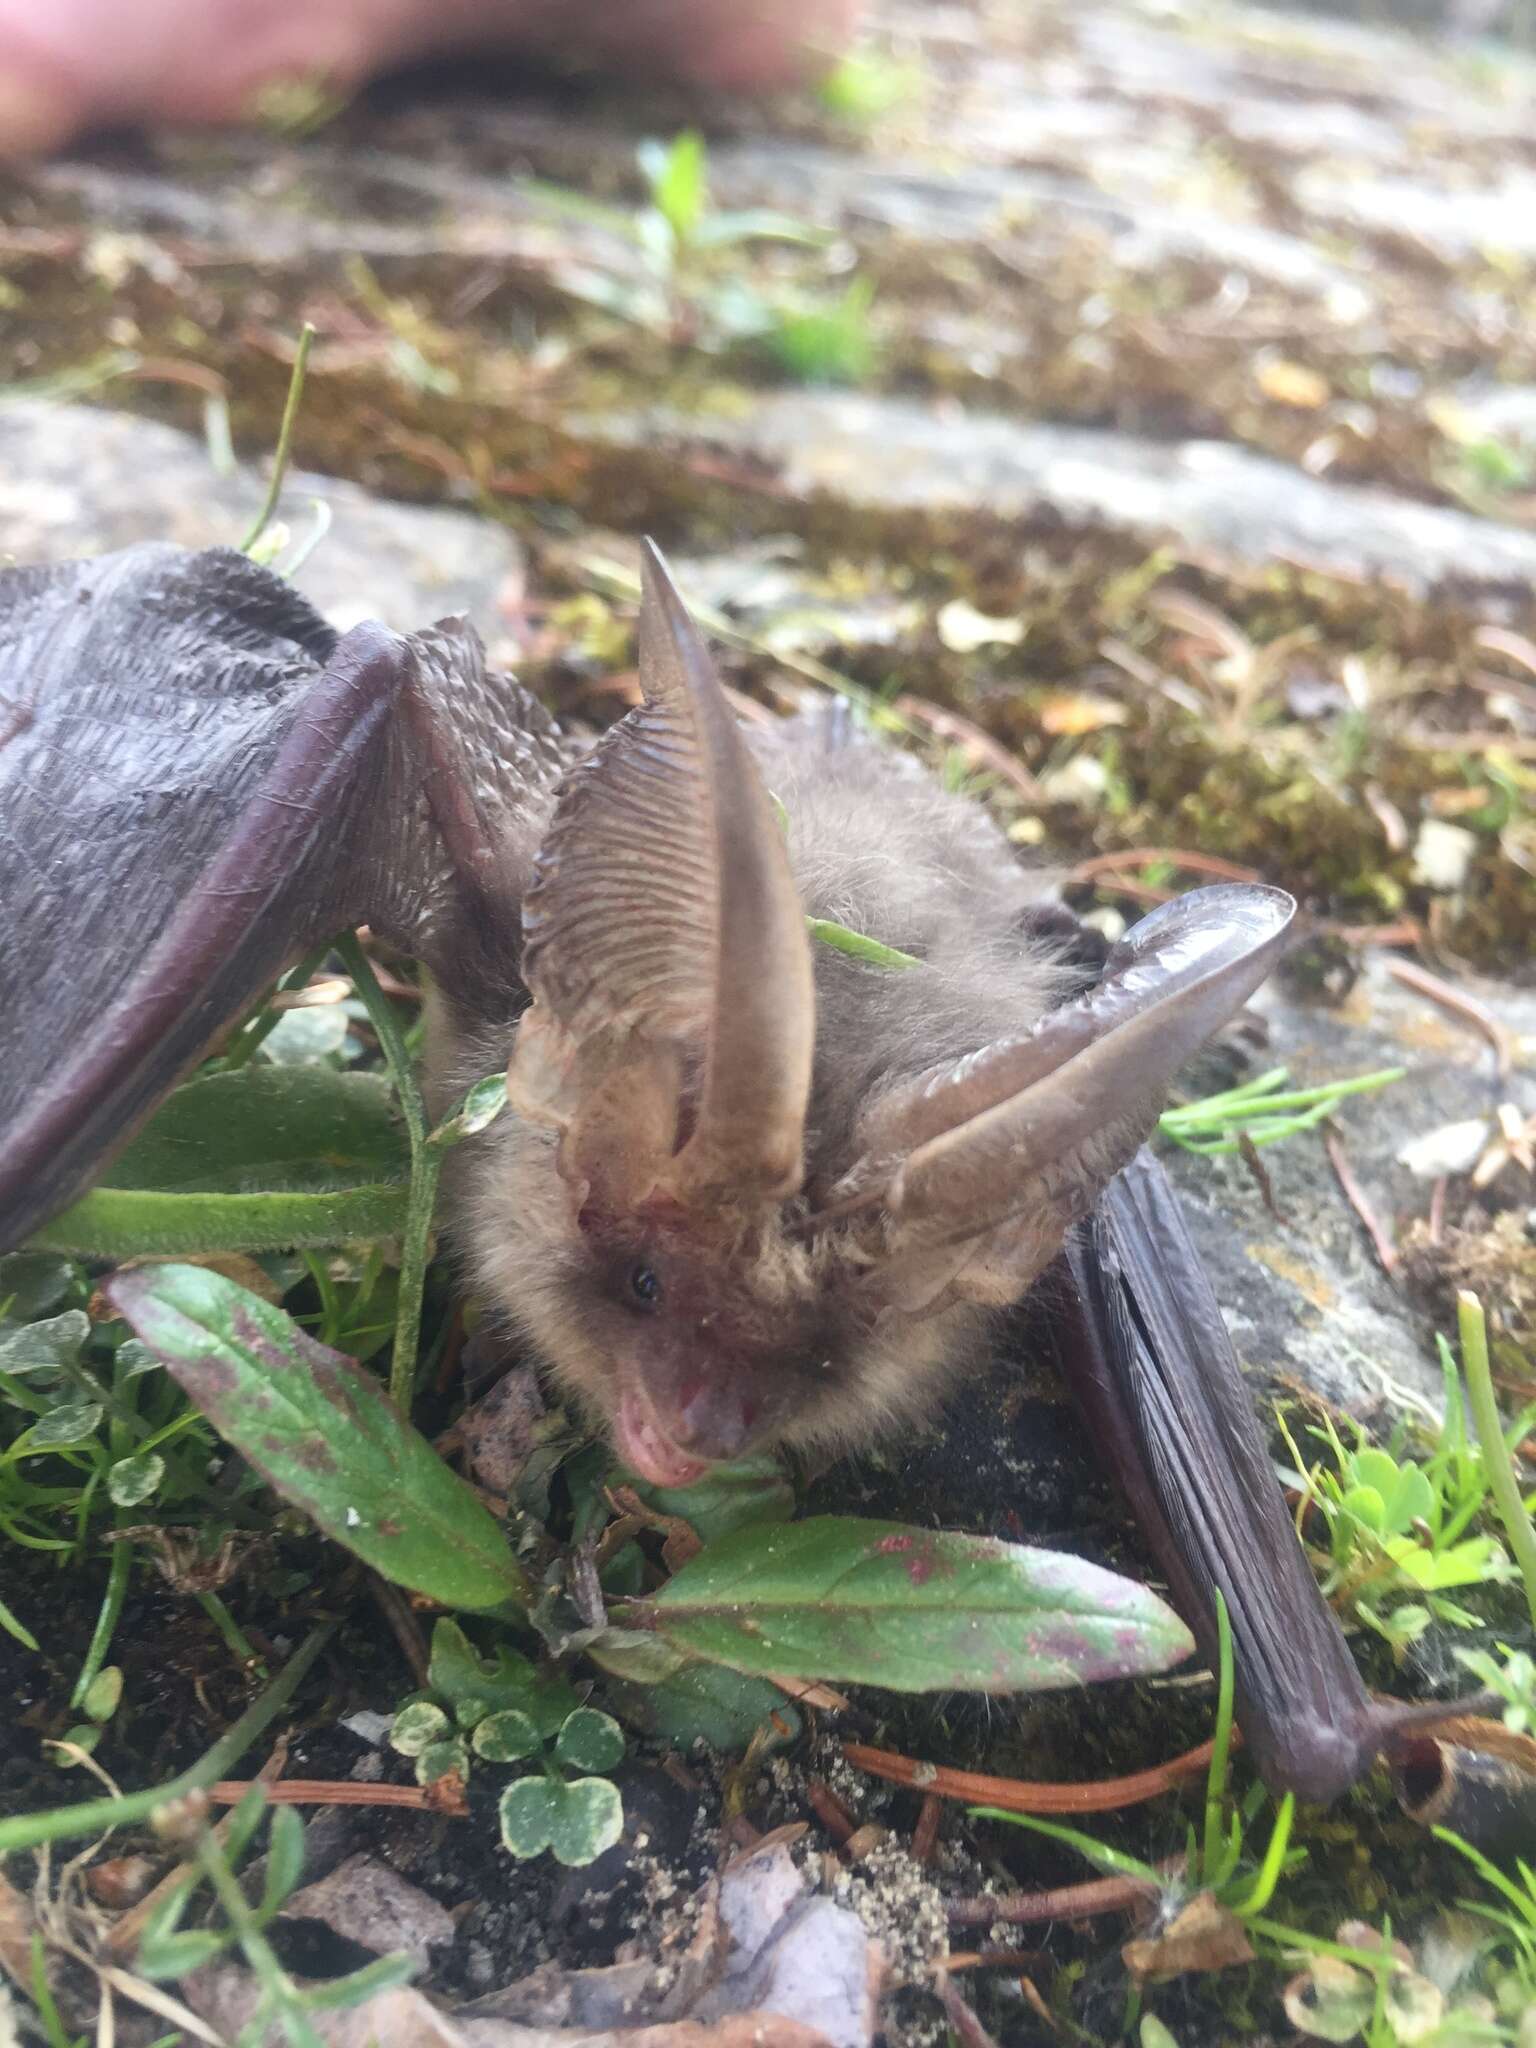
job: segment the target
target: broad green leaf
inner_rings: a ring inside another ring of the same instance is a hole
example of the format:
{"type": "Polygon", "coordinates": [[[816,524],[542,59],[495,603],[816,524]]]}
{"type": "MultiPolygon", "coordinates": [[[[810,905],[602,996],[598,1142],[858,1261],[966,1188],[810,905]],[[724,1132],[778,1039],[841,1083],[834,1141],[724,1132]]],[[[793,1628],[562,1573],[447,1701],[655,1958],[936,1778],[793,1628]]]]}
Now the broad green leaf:
{"type": "Polygon", "coordinates": [[[1390,1498],[1395,1491],[1400,1469],[1390,1454],[1378,1448],[1368,1447],[1354,1454],[1350,1462],[1353,1483],[1374,1488],[1384,1501],[1390,1498]]]}
{"type": "Polygon", "coordinates": [[[748,1672],[870,1683],[905,1691],[962,1688],[991,1692],[1030,1691],[1164,1670],[1190,1653],[1193,1639],[1172,1611],[1145,1588],[1078,1559],[992,1540],[871,1521],[821,1517],[785,1526],[741,1529],[708,1546],[647,1603],[654,1624],[665,1639],[699,1657],[748,1672]]]}
{"type": "Polygon", "coordinates": [[[543,1747],[543,1739],[531,1716],[515,1707],[490,1713],[475,1725],[471,1741],[475,1754],[490,1762],[505,1763],[520,1761],[536,1754],[543,1747]]]}
{"type": "Polygon", "coordinates": [[[34,1322],[0,1336],[0,1371],[18,1376],[35,1373],[56,1373],[78,1362],[81,1350],[90,1333],[89,1317],[82,1310],[71,1310],[52,1318],[34,1322]]]}
{"type": "MultiPolygon", "coordinates": [[[[1416,1519],[1428,1519],[1434,1508],[1434,1492],[1426,1474],[1411,1462],[1400,1465],[1385,1451],[1372,1447],[1357,1453],[1352,1460],[1352,1477],[1355,1488],[1372,1488],[1381,1500],[1381,1519],[1369,1525],[1381,1532],[1398,1534],[1406,1532],[1416,1519]]],[[[1345,1498],[1352,1511],[1354,1497],[1353,1492],[1345,1498]]]]}
{"type": "Polygon", "coordinates": [[[77,1767],[81,1759],[73,1752],[82,1751],[88,1755],[98,1746],[104,1732],[103,1725],[84,1723],[69,1727],[59,1745],[52,1749],[52,1760],[56,1768],[65,1769],[77,1767]]]}
{"type": "Polygon", "coordinates": [[[75,1268],[69,1260],[48,1254],[22,1252],[0,1257],[0,1314],[13,1323],[29,1323],[55,1309],[69,1291],[75,1277],[75,1268]]]}
{"type": "Polygon", "coordinates": [[[390,1182],[322,1193],[232,1194],[165,1193],[97,1188],[34,1235],[33,1244],[117,1260],[143,1256],[197,1256],[211,1253],[325,1246],[398,1235],[405,1221],[406,1184],[390,1182]]]}
{"type": "Polygon", "coordinates": [[[799,1732],[800,1714],[779,1689],[763,1679],[715,1665],[687,1661],[654,1680],[639,1683],[623,1677],[612,1679],[604,1691],[630,1727],[686,1749],[699,1739],[724,1756],[741,1752],[771,1716],[778,1716],[788,1737],[799,1732]]]}
{"type": "Polygon", "coordinates": [[[429,1746],[448,1737],[451,1724],[443,1709],[433,1701],[417,1700],[403,1706],[394,1718],[389,1735],[390,1746],[398,1753],[411,1757],[420,1756],[429,1746]]]}
{"type": "Polygon", "coordinates": [[[259,1056],[279,1067],[302,1067],[327,1064],[343,1050],[350,1022],[345,1009],[340,1003],[300,1007],[284,1012],[262,1042],[259,1056]]]}
{"type": "Polygon", "coordinates": [[[558,1861],[571,1867],[588,1865],[620,1839],[623,1828],[622,1798],[618,1788],[605,1778],[591,1777],[558,1786],[550,1835],[550,1848],[558,1861]]]}
{"type": "Polygon", "coordinates": [[[116,1506],[129,1507],[140,1505],[154,1494],[164,1475],[164,1460],[157,1452],[133,1454],[117,1461],[108,1469],[107,1486],[109,1498],[116,1506]]]}
{"type": "Polygon", "coordinates": [[[587,1646],[587,1654],[604,1672],[641,1687],[654,1686],[691,1663],[687,1655],[664,1641],[650,1629],[610,1626],[599,1633],[587,1646]]]}
{"type": "Polygon", "coordinates": [[[1384,1531],[1386,1525],[1385,1504],[1381,1494],[1373,1485],[1355,1485],[1346,1492],[1341,1503],[1343,1509],[1354,1521],[1378,1535],[1384,1531]]]}
{"type": "Polygon", "coordinates": [[[556,1739],[555,1752],[560,1762],[572,1768],[589,1772],[611,1771],[622,1759],[625,1751],[624,1736],[618,1724],[610,1715],[589,1707],[580,1707],[568,1716],[556,1739]]]}
{"type": "Polygon", "coordinates": [[[124,1680],[121,1668],[110,1664],[98,1672],[80,1703],[85,1713],[93,1722],[104,1723],[111,1719],[121,1700],[124,1680]]]}
{"type": "Polygon", "coordinates": [[[1395,1491],[1387,1498],[1388,1528],[1400,1533],[1406,1532],[1418,1521],[1430,1523],[1435,1507],[1434,1489],[1427,1475],[1420,1467],[1410,1464],[1400,1470],[1395,1491]]]}
{"type": "Polygon", "coordinates": [[[94,1402],[74,1402],[57,1406],[38,1419],[20,1441],[20,1448],[30,1451],[73,1445],[92,1436],[102,1421],[105,1412],[102,1404],[94,1402]]]}
{"type": "Polygon", "coordinates": [[[622,1800],[617,1788],[605,1779],[589,1778],[570,1783],[532,1776],[519,1779],[505,1789],[498,1806],[503,1843],[512,1855],[526,1860],[549,1848],[560,1862],[573,1867],[588,1864],[619,1839],[623,1827],[622,1800]]]}
{"type": "Polygon", "coordinates": [[[409,1154],[387,1084],[379,1077],[315,1067],[251,1068],[199,1078],[176,1090],[107,1171],[98,1187],[36,1235],[36,1245],[120,1257],[144,1253],[271,1249],[388,1235],[403,1222],[409,1154]]]}
{"type": "Polygon", "coordinates": [[[504,1643],[497,1643],[490,1657],[481,1657],[456,1621],[439,1619],[433,1630],[429,1668],[430,1685],[455,1704],[472,1699],[481,1707],[477,1720],[485,1713],[514,1708],[529,1715],[542,1738],[552,1738],[578,1702],[568,1682],[556,1675],[545,1675],[504,1643]]]}
{"type": "Polygon", "coordinates": [[[1319,1954],[1308,1959],[1307,1970],[1292,1980],[1282,1996],[1286,2014],[1301,2033],[1309,2038],[1339,2043],[1353,2041],[1370,2022],[1375,2004],[1375,1987],[1372,1978],[1341,1959],[1319,1954]]]}
{"type": "Polygon", "coordinates": [[[415,1763],[415,1775],[419,1784],[427,1786],[448,1775],[467,1780],[470,1767],[468,1747],[462,1736],[454,1736],[428,1745],[417,1757],[415,1763]]]}
{"type": "Polygon", "coordinates": [[[1385,1546],[1401,1575],[1427,1591],[1503,1580],[1515,1574],[1498,1539],[1479,1537],[1466,1539],[1436,1553],[1405,1538],[1393,1538],[1385,1546]]]}
{"type": "Polygon", "coordinates": [[[318,1068],[278,1069],[246,1068],[196,1079],[178,1088],[102,1176],[102,1186],[174,1194],[342,1191],[362,1184],[405,1178],[409,1164],[408,1142],[393,1108],[390,1086],[379,1076],[318,1068]]]}
{"type": "Polygon", "coordinates": [[[552,1838],[557,1786],[551,1781],[539,1776],[528,1776],[516,1780],[504,1790],[498,1805],[499,1821],[503,1844],[514,1857],[525,1860],[535,1857],[549,1847],[552,1838]]]}
{"type": "Polygon", "coordinates": [[[119,1273],[109,1285],[109,1299],[218,1429],[281,1495],[307,1512],[322,1530],[390,1579],[456,1608],[485,1607],[515,1597],[521,1580],[501,1529],[484,1505],[395,1410],[377,1381],[357,1364],[309,1339],[283,1311],[207,1269],[173,1264],[119,1273]]]}
{"type": "Polygon", "coordinates": [[[124,1378],[137,1377],[149,1371],[162,1369],[161,1360],[136,1338],[129,1338],[118,1346],[114,1358],[115,1370],[124,1378]]]}
{"type": "Polygon", "coordinates": [[[487,1128],[507,1107],[507,1080],[503,1072],[484,1078],[468,1090],[457,1110],[432,1132],[430,1142],[436,1146],[451,1147],[487,1128]]]}
{"type": "Polygon", "coordinates": [[[794,1511],[794,1491],[781,1467],[772,1457],[760,1457],[714,1468],[708,1476],[690,1487],[675,1489],[658,1488],[624,1472],[624,1479],[646,1504],[660,1513],[686,1520],[707,1544],[734,1529],[761,1524],[787,1522],[794,1511]]]}

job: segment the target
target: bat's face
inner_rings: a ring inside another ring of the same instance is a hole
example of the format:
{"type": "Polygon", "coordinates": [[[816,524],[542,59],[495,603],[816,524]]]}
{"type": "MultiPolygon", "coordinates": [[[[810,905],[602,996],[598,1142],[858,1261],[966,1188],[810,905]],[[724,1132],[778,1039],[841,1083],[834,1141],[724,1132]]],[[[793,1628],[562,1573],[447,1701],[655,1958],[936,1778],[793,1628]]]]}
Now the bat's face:
{"type": "Polygon", "coordinates": [[[1251,992],[1271,964],[1293,905],[1274,890],[1215,888],[1164,907],[1113,948],[1097,989],[1042,1016],[1026,1006],[1018,1035],[940,1054],[876,1074],[835,1131],[806,1136],[813,1081],[820,1083],[811,946],[781,823],[676,593],[653,561],[641,619],[641,671],[647,696],[565,780],[524,907],[524,977],[534,1001],[519,1027],[508,1082],[513,1107],[466,1160],[462,1209],[478,1281],[602,1423],[625,1462],[656,1484],[684,1485],[711,1464],[781,1444],[848,1444],[922,1415],[981,1348],[991,1316],[1019,1298],[1149,1130],[1176,1069],[1251,992]]]}
{"type": "Polygon", "coordinates": [[[487,1133],[463,1204],[477,1279],[611,1441],[624,1463],[657,1485],[685,1486],[714,1463],[785,1445],[831,1449],[854,1445],[928,1413],[957,1373],[975,1359],[993,1312],[953,1296],[911,1313],[891,1305],[869,1246],[884,1224],[873,1213],[859,1226],[808,1233],[804,1201],[701,1212],[660,1197],[619,1215],[580,1195],[560,1173],[552,1134],[520,1119],[504,1118],[487,1133]]]}

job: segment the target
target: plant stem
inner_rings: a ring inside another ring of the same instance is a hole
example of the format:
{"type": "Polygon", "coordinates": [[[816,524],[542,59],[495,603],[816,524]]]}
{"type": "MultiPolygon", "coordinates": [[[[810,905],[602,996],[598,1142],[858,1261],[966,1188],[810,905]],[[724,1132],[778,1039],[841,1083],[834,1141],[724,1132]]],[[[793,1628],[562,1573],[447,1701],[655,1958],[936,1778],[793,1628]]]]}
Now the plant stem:
{"type": "Polygon", "coordinates": [[[88,1689],[104,1665],[125,1599],[132,1559],[131,1546],[123,1541],[112,1545],[108,1582],[85,1658],[71,1694],[70,1704],[73,1709],[79,1709],[88,1689]]]}
{"type": "Polygon", "coordinates": [[[222,1057],[221,1071],[231,1071],[243,1067],[278,1023],[282,1014],[271,1007],[272,997],[280,991],[287,992],[303,988],[322,964],[331,947],[328,942],[304,957],[296,967],[279,981],[255,1012],[235,1034],[222,1057]]]}
{"type": "Polygon", "coordinates": [[[291,2048],[321,2048],[320,2039],[303,2014],[301,1997],[263,1933],[257,1918],[212,1834],[205,1832],[198,1844],[197,1858],[238,1940],[247,1963],[265,1993],[270,2012],[280,2015],[291,2048]]]}
{"type": "Polygon", "coordinates": [[[267,1726],[283,1711],[334,1631],[335,1623],[325,1623],[313,1630],[290,1659],[276,1680],[196,1763],[165,1784],[133,1794],[103,1798],[0,1821],[0,1857],[49,1842],[102,1832],[147,1818],[156,1808],[223,1779],[267,1726]]]}
{"type": "Polygon", "coordinates": [[[288,464],[293,433],[302,396],[309,354],[317,329],[306,321],[301,328],[280,427],[268,490],[255,520],[240,545],[240,551],[248,555],[261,537],[276,510],[288,464]]]}
{"type": "Polygon", "coordinates": [[[431,1227],[442,1158],[440,1149],[429,1146],[425,1108],[398,1020],[354,934],[349,933],[335,943],[378,1036],[395,1088],[408,1134],[412,1168],[404,1225],[389,1392],[402,1418],[409,1419],[418,1355],[422,1304],[431,1227]]]}
{"type": "Polygon", "coordinates": [[[1536,1627],[1536,1529],[1526,1511],[1504,1436],[1491,1376],[1484,1311],[1476,1293],[1461,1289],[1457,1295],[1459,1336],[1470,1405],[1481,1448],[1483,1470],[1487,1488],[1496,1505],[1521,1572],[1532,1623],[1536,1627]]]}
{"type": "Polygon", "coordinates": [[[199,1601],[239,1664],[264,1680],[268,1675],[265,1663],[243,1632],[226,1605],[217,1594],[210,1591],[198,1594],[199,1601]]]}
{"type": "Polygon", "coordinates": [[[1229,1613],[1224,1597],[1218,1588],[1214,1594],[1218,1639],[1218,1704],[1206,1790],[1202,1852],[1202,1882],[1210,1882],[1217,1866],[1222,1840],[1222,1811],[1226,1796],[1233,1712],[1234,1665],[1229,1613]]]}

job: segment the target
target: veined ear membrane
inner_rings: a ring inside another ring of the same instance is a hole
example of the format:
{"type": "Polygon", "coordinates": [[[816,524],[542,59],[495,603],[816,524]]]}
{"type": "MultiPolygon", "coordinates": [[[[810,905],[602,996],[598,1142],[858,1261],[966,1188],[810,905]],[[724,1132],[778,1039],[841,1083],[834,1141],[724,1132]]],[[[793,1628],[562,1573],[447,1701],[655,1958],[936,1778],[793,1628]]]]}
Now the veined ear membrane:
{"type": "Polygon", "coordinates": [[[1061,1209],[1060,1229],[1074,1219],[1149,1133],[1178,1069],[1252,994],[1284,949],[1295,903],[1284,891],[1253,885],[1223,885],[1188,893],[1142,919],[1110,952],[1102,979],[1091,992],[1047,1016],[1028,1034],[988,1046],[956,1065],[923,1078],[877,1106],[863,1134],[865,1161],[890,1161],[884,1208],[895,1223],[921,1242],[975,1237],[1031,1208],[1061,1209]]]}
{"type": "Polygon", "coordinates": [[[524,976],[535,1003],[520,1029],[509,1082],[522,1109],[562,1128],[561,1166],[574,1178],[605,1180],[605,1161],[615,1160],[625,1202],[652,1186],[680,1201],[782,1197],[800,1184],[815,1014],[809,941],[783,838],[761,780],[703,646],[658,553],[646,547],[638,665],[645,701],[617,724],[563,782],[524,909],[524,976]],[[644,1083],[634,1093],[632,1129],[621,1079],[631,1064],[644,1083]]]}

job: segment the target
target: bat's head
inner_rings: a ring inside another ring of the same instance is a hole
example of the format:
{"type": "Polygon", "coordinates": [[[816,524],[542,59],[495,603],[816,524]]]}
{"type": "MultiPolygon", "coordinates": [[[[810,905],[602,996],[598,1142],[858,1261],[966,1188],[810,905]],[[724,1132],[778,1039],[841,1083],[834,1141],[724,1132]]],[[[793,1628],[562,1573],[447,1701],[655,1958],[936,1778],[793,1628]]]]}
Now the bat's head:
{"type": "Polygon", "coordinates": [[[509,1078],[515,1114],[493,1126],[479,1165],[473,1232],[482,1277],[607,1429],[624,1461],[657,1484],[685,1484],[711,1463],[783,1443],[848,1442],[921,1412],[975,1351],[995,1311],[1017,1300],[1152,1126],[1175,1070],[1252,991],[1273,961],[1293,905],[1276,890],[1221,888],[1196,893],[1146,918],[1112,952],[1098,987],[1011,1037],[878,1082],[841,1131],[807,1130],[816,1052],[811,946],[779,816],[678,596],[654,553],[648,558],[639,655],[646,701],[614,727],[562,785],[526,903],[524,975],[534,1001],[520,1026],[509,1078]]]}

